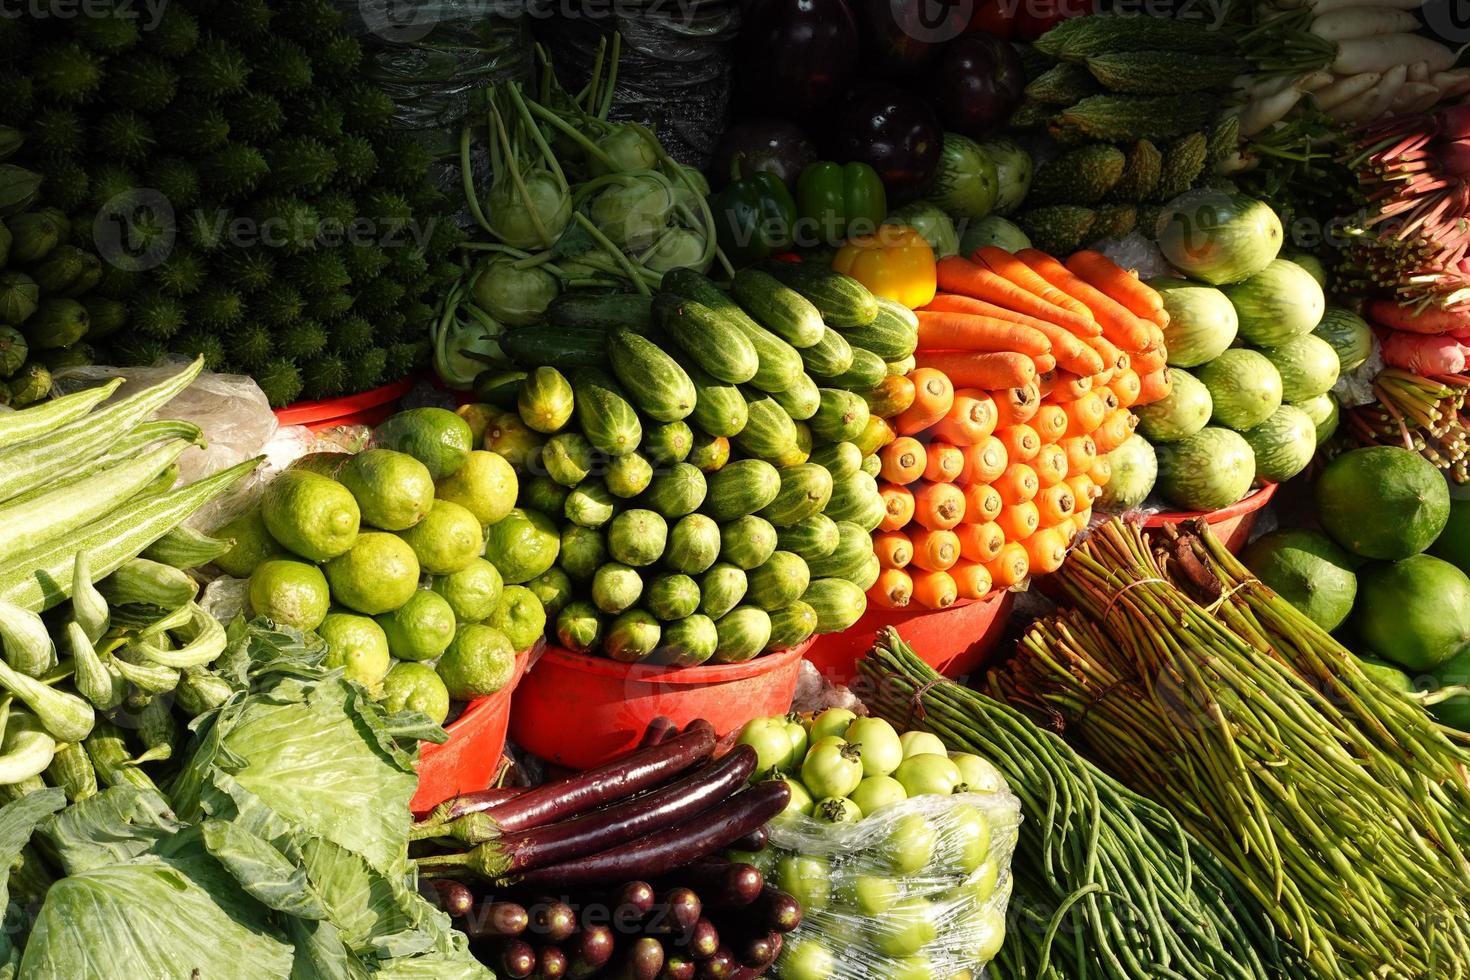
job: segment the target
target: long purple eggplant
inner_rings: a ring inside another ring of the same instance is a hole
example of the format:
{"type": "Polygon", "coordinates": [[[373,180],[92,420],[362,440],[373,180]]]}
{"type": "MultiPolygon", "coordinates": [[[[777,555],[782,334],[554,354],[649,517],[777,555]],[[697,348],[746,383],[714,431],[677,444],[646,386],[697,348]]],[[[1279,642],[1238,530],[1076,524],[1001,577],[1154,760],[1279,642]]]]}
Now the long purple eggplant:
{"type": "Polygon", "coordinates": [[[640,741],[638,748],[645,748],[655,746],[675,736],[678,732],[678,727],[669,717],[660,715],[656,717],[649,722],[640,741]]]}
{"type": "Polygon", "coordinates": [[[440,803],[421,824],[425,825],[441,823],[472,813],[485,811],[522,795],[528,791],[528,787],[492,787],[487,789],[463,794],[440,803]]]}
{"type": "Polygon", "coordinates": [[[524,907],[514,902],[498,901],[476,906],[465,918],[462,927],[472,939],[510,938],[519,937],[529,926],[529,915],[524,907]]]}
{"type": "Polygon", "coordinates": [[[527,872],[516,880],[525,887],[564,888],[611,884],[637,878],[663,876],[725,846],[776,816],[790,801],[790,788],[784,781],[772,780],[760,783],[730,797],[718,805],[675,826],[599,853],[527,872]]]}

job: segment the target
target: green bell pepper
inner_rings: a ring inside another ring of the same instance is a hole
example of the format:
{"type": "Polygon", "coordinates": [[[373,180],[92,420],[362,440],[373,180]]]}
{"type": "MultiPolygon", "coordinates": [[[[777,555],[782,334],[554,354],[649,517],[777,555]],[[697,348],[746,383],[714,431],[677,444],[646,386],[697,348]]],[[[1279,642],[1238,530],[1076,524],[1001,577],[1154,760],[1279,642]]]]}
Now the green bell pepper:
{"type": "Polygon", "coordinates": [[[842,164],[829,161],[821,161],[808,165],[797,180],[797,207],[802,239],[811,233],[817,236],[816,244],[834,244],[853,234],[872,234],[887,215],[886,193],[882,180],[871,165],[857,162],[842,164]]]}
{"type": "Polygon", "coordinates": [[[759,171],[733,181],[710,201],[717,227],[718,240],[727,257],[739,265],[745,265],[791,248],[796,220],[796,206],[789,191],[779,177],[767,172],[759,171]]]}

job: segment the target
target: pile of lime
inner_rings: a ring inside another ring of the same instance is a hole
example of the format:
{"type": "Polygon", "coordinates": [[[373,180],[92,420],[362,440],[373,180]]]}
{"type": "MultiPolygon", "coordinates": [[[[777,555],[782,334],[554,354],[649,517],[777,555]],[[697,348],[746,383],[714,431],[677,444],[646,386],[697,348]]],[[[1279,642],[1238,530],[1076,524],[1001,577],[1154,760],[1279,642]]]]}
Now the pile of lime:
{"type": "Polygon", "coordinates": [[[467,701],[499,691],[513,677],[516,654],[534,644],[544,631],[546,615],[538,589],[545,595],[549,584],[529,581],[514,563],[486,560],[486,536],[522,539],[527,516],[514,508],[519,489],[515,471],[500,454],[476,447],[472,414],[427,407],[403,411],[387,419],[375,432],[370,448],[358,453],[314,453],[300,458],[268,485],[255,507],[215,531],[235,544],[217,563],[226,574],[248,578],[252,612],[319,635],[328,643],[330,662],[394,710],[417,709],[442,724],[452,701],[467,701]]]}

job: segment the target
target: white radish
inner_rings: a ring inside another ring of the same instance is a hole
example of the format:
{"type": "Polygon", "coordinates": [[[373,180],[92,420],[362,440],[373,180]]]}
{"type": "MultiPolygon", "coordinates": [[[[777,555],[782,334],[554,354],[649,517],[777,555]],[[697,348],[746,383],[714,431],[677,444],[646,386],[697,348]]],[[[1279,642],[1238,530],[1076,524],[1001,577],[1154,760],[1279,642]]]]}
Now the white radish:
{"type": "Polygon", "coordinates": [[[1426,62],[1431,72],[1445,71],[1453,66],[1458,56],[1457,52],[1434,40],[1412,34],[1398,33],[1379,37],[1357,39],[1340,42],[1331,68],[1337,75],[1352,75],[1367,71],[1389,72],[1395,68],[1403,68],[1406,75],[1408,65],[1420,61],[1426,62]]]}
{"type": "Polygon", "coordinates": [[[1434,74],[1429,81],[1438,87],[1441,100],[1448,100],[1470,92],[1470,68],[1463,68],[1434,74]]]}
{"type": "Polygon", "coordinates": [[[1400,88],[1391,106],[1394,115],[1413,114],[1425,111],[1439,100],[1439,89],[1431,83],[1406,81],[1400,88]]]}
{"type": "Polygon", "coordinates": [[[1375,37],[1381,35],[1415,31],[1419,25],[1417,17],[1411,12],[1390,8],[1371,6],[1356,6],[1343,8],[1319,15],[1309,28],[1311,34],[1329,41],[1341,41],[1375,37]]]}
{"type": "Polygon", "coordinates": [[[1296,86],[1290,86],[1283,91],[1268,97],[1256,100],[1246,106],[1240,117],[1239,133],[1243,137],[1250,137],[1258,134],[1284,117],[1304,95],[1296,86]]]}
{"type": "MultiPolygon", "coordinates": [[[[1311,4],[1311,8],[1319,17],[1333,11],[1348,8],[1363,6],[1361,0],[1315,0],[1311,4]]],[[[1402,10],[1416,10],[1424,5],[1425,0],[1379,0],[1372,6],[1402,10]]]]}
{"type": "Polygon", "coordinates": [[[1350,123],[1374,121],[1388,110],[1407,76],[1407,64],[1399,64],[1384,74],[1381,83],[1364,96],[1339,108],[1335,113],[1328,113],[1340,122],[1350,123]]]}
{"type": "Polygon", "coordinates": [[[1245,102],[1255,102],[1273,96],[1285,91],[1295,80],[1294,76],[1286,75],[1270,75],[1263,78],[1257,77],[1256,83],[1249,89],[1245,102]]]}
{"type": "Polygon", "coordinates": [[[1319,110],[1326,113],[1362,95],[1378,83],[1382,76],[1380,72],[1368,72],[1340,78],[1331,84],[1313,93],[1313,101],[1319,110]]]}
{"type": "Polygon", "coordinates": [[[1320,90],[1333,83],[1337,77],[1324,70],[1320,70],[1307,73],[1298,77],[1295,84],[1296,89],[1304,93],[1310,93],[1320,90]]]}
{"type": "Polygon", "coordinates": [[[1407,81],[1412,82],[1425,82],[1429,81],[1430,74],[1427,62],[1420,61],[1409,66],[1407,81]]]}

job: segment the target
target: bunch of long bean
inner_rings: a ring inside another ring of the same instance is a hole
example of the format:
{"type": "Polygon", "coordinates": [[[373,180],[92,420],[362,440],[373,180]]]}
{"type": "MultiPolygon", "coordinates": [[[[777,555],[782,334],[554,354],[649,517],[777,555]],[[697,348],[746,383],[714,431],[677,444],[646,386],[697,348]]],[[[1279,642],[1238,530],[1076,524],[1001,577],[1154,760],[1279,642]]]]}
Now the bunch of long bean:
{"type": "Polygon", "coordinates": [[[1098,528],[1070,557],[1055,579],[1072,607],[1032,626],[1009,665],[990,678],[997,695],[1064,723],[1103,766],[1163,805],[1226,865],[1319,974],[1326,977],[1470,977],[1470,869],[1463,850],[1470,845],[1469,758],[1413,700],[1382,688],[1362,673],[1349,652],[1249,574],[1202,525],[1152,551],[1141,530],[1116,521],[1098,528]]]}
{"type": "Polygon", "coordinates": [[[1275,940],[1273,927],[1224,867],[1163,808],[1127,788],[1012,707],[941,678],[891,630],[886,630],[861,665],[869,707],[897,724],[934,732],[952,749],[979,753],[999,767],[1022,804],[1024,817],[1013,865],[1014,887],[1006,941],[991,969],[1001,977],[1045,980],[1068,978],[1291,978],[1311,976],[1291,951],[1275,940]]]}

